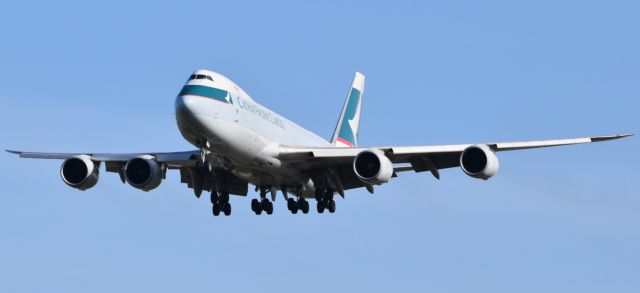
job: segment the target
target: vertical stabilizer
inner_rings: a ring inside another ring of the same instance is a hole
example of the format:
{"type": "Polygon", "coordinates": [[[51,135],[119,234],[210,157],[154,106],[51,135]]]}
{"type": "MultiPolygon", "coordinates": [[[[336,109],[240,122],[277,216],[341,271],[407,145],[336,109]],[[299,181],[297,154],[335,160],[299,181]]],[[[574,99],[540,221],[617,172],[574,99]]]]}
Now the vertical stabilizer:
{"type": "Polygon", "coordinates": [[[331,141],[332,145],[339,147],[357,147],[357,141],[360,118],[362,103],[362,99],[364,92],[365,76],[359,72],[356,72],[352,84],[350,88],[339,119],[331,141]]]}

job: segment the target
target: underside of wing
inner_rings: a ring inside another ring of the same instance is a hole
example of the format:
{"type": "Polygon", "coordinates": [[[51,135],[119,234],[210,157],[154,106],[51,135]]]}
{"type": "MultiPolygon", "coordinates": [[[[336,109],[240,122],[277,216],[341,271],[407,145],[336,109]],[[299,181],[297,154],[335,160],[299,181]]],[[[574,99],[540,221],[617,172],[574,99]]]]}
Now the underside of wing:
{"type": "Polygon", "coordinates": [[[179,169],[181,182],[187,184],[189,188],[193,188],[198,197],[203,191],[216,191],[223,188],[230,194],[247,195],[247,183],[223,169],[220,165],[210,160],[211,168],[207,169],[198,163],[202,161],[201,152],[197,150],[180,152],[120,153],[62,153],[30,152],[7,150],[7,152],[16,154],[23,158],[64,160],[61,170],[62,179],[69,186],[82,190],[89,189],[97,183],[100,164],[104,163],[107,172],[118,173],[123,183],[127,182],[134,187],[146,191],[156,188],[166,176],[166,169],[179,169]]]}
{"type": "Polygon", "coordinates": [[[412,170],[416,172],[430,171],[435,177],[439,178],[438,170],[460,166],[461,156],[465,150],[474,147],[493,153],[503,151],[519,150],[589,143],[617,139],[629,136],[632,134],[620,134],[616,135],[587,137],[581,138],[550,140],[469,144],[442,145],[428,146],[393,146],[362,148],[317,148],[295,147],[282,147],[279,158],[283,161],[303,169],[331,169],[342,170],[342,173],[346,174],[345,179],[353,182],[356,175],[353,171],[353,163],[357,155],[365,151],[380,150],[394,165],[393,173],[412,170]]]}
{"type": "MultiPolygon", "coordinates": [[[[286,161],[306,161],[310,159],[330,159],[338,161],[351,159],[364,150],[371,149],[378,149],[383,151],[389,155],[394,161],[401,162],[406,158],[418,155],[432,155],[454,153],[460,153],[470,146],[476,144],[456,144],[454,145],[414,146],[391,146],[364,148],[320,148],[298,147],[282,147],[280,154],[280,158],[286,161]]],[[[627,137],[633,134],[619,134],[617,135],[588,137],[582,138],[550,140],[512,142],[484,143],[480,144],[490,146],[494,151],[506,151],[559,146],[579,144],[604,141],[627,137]]]]}

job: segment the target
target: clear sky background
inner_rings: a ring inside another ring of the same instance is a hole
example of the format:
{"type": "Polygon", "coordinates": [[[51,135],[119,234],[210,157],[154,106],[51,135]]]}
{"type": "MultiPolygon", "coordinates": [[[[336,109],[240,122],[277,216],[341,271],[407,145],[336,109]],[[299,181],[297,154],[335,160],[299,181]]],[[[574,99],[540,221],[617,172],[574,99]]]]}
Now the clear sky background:
{"type": "MultiPolygon", "coordinates": [[[[0,147],[39,151],[108,152],[180,151],[193,148],[181,138],[175,123],[173,100],[192,70],[204,67],[224,74],[243,87],[255,100],[328,139],[331,134],[355,70],[367,75],[360,139],[362,145],[420,145],[576,137],[639,131],[640,68],[639,1],[383,1],[344,1],[309,3],[270,1],[180,1],[176,3],[116,1],[99,3],[55,1],[3,1],[0,8],[0,147]]],[[[439,182],[426,173],[404,174],[372,195],[362,190],[350,191],[333,214],[290,215],[280,196],[272,216],[255,216],[250,210],[250,198],[232,197],[233,216],[213,218],[207,196],[198,200],[173,171],[157,190],[146,193],[121,184],[117,175],[103,172],[96,188],[83,192],[68,188],[59,178],[60,161],[19,159],[9,154],[0,154],[0,292],[250,292],[262,289],[283,292],[640,292],[640,242],[639,141],[638,136],[615,142],[499,154],[501,171],[486,183],[466,176],[460,169],[444,170],[439,182]]]]}

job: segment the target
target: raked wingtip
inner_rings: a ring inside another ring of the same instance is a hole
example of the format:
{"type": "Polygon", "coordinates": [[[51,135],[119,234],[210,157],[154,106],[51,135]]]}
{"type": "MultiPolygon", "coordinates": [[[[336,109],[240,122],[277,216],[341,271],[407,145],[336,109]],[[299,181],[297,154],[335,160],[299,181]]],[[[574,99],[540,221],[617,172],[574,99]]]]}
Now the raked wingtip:
{"type": "Polygon", "coordinates": [[[623,138],[633,136],[635,135],[632,133],[621,133],[623,134],[618,134],[616,138],[623,138]]]}
{"type": "Polygon", "coordinates": [[[635,134],[629,133],[625,133],[621,134],[611,135],[605,136],[591,137],[591,141],[593,142],[597,142],[602,141],[613,140],[632,136],[635,134]]]}

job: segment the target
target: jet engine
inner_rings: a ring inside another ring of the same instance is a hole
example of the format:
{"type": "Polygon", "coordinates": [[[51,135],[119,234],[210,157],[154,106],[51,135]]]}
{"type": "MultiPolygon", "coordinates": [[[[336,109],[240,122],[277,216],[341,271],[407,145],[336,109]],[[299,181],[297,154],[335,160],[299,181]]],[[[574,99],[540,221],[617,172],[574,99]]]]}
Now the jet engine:
{"type": "Polygon", "coordinates": [[[466,174],[472,177],[487,180],[496,174],[499,168],[499,161],[494,151],[486,145],[473,145],[466,148],[462,153],[460,157],[460,166],[466,174]]]}
{"type": "Polygon", "coordinates": [[[126,180],[131,186],[144,191],[148,191],[157,188],[160,184],[163,178],[163,173],[162,166],[149,156],[142,156],[131,159],[127,162],[124,168],[124,176],[126,180]]]}
{"type": "Polygon", "coordinates": [[[361,152],[354,158],[353,166],[355,173],[360,180],[369,184],[379,184],[386,183],[392,177],[394,170],[393,165],[386,155],[381,151],[377,149],[369,149],[361,152]]]}
{"type": "Polygon", "coordinates": [[[62,180],[68,185],[76,189],[85,190],[91,188],[97,184],[99,176],[99,164],[92,161],[90,156],[86,155],[79,155],[65,160],[62,165],[60,172],[62,180]]]}

